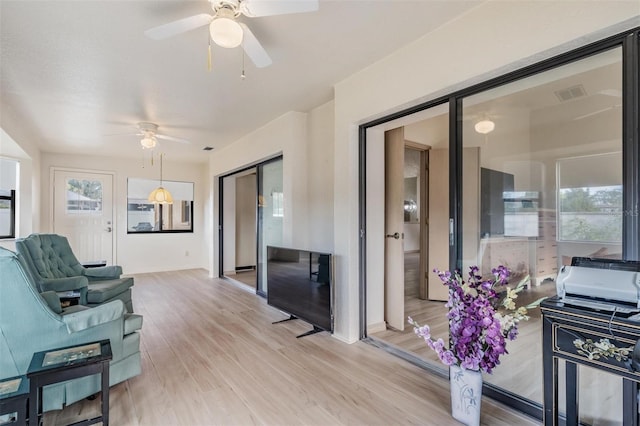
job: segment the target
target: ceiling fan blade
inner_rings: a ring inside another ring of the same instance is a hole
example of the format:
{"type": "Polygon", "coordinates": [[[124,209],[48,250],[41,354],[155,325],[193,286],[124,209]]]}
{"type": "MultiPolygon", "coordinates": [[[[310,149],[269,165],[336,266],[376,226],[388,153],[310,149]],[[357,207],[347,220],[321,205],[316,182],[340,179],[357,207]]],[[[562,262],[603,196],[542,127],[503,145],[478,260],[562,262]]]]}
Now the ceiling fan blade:
{"type": "Polygon", "coordinates": [[[318,0],[243,0],[240,5],[241,10],[244,15],[250,17],[258,17],[297,13],[312,12],[317,11],[319,8],[318,0]]]}
{"type": "Polygon", "coordinates": [[[270,57],[246,24],[239,23],[243,30],[243,40],[242,45],[247,55],[249,56],[256,67],[261,68],[266,67],[272,64],[272,61],[270,57]]]}
{"type": "Polygon", "coordinates": [[[155,134],[155,136],[157,139],[161,139],[171,141],[180,143],[189,144],[190,142],[184,139],[182,139],[174,137],[161,134],[155,134]]]}
{"type": "Polygon", "coordinates": [[[621,98],[622,96],[622,91],[618,89],[603,89],[605,90],[598,91],[597,94],[621,98]]]}
{"type": "Polygon", "coordinates": [[[611,106],[595,111],[576,117],[574,120],[580,120],[599,114],[616,108],[619,105],[613,105],[615,106],[611,106]]]}
{"type": "Polygon", "coordinates": [[[213,17],[207,14],[198,14],[149,29],[144,32],[147,37],[156,40],[162,40],[209,24],[213,17]]]}

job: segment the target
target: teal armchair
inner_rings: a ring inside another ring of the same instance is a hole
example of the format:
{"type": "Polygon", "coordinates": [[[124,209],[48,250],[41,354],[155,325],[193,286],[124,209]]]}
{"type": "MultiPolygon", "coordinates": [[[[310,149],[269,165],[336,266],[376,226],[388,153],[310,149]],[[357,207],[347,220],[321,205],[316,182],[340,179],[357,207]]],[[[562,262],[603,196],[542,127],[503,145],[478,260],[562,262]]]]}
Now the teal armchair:
{"type": "MultiPolygon", "coordinates": [[[[110,340],[113,356],[110,366],[110,386],[141,374],[140,338],[139,331],[142,326],[142,316],[127,313],[122,300],[114,300],[95,307],[77,305],[62,309],[56,292],[50,291],[41,294],[20,256],[0,246],[0,380],[25,374],[34,353],[68,346],[79,345],[106,339],[110,340]]],[[[92,395],[100,391],[100,375],[94,375],[43,387],[43,411],[58,409],[92,395]]]]}
{"type": "Polygon", "coordinates": [[[122,300],[128,312],[133,312],[133,307],[131,289],[134,283],[132,277],[121,277],[122,271],[121,266],[113,265],[95,268],[85,268],[77,259],[73,253],[66,237],[55,234],[32,234],[27,237],[16,241],[16,250],[23,257],[27,268],[33,277],[40,292],[50,291],[63,292],[76,291],[80,293],[80,304],[88,306],[96,306],[117,299],[122,300]]]}

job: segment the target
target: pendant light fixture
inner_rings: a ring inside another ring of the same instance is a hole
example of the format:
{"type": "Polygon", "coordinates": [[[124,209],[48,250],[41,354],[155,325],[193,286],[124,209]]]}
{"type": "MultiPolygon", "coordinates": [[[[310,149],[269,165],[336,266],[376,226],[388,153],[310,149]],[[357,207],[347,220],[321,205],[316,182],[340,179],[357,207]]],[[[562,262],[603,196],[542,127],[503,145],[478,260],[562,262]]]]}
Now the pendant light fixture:
{"type": "Polygon", "coordinates": [[[164,152],[160,156],[160,183],[159,187],[152,191],[148,197],[148,201],[157,204],[173,204],[173,200],[172,196],[168,190],[163,187],[162,170],[163,166],[163,160],[164,152]]]}
{"type": "Polygon", "coordinates": [[[480,133],[485,135],[491,132],[495,129],[495,123],[487,118],[476,123],[474,127],[476,132],[480,133]]]}

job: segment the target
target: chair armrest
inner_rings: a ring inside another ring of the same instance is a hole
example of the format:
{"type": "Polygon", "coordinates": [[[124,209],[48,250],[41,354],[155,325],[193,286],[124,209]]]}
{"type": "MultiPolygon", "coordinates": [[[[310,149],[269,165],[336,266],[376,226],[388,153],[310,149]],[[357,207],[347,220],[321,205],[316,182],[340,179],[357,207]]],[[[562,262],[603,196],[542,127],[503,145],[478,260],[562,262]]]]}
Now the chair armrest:
{"type": "Polygon", "coordinates": [[[120,300],[114,300],[99,306],[68,314],[61,317],[66,326],[69,333],[78,332],[84,330],[122,318],[124,318],[125,308],[124,303],[120,300]]]}
{"type": "Polygon", "coordinates": [[[43,291],[54,291],[58,292],[74,290],[80,290],[88,286],[88,279],[83,276],[74,276],[70,277],[47,279],[42,279],[41,286],[43,291]]]}
{"type": "Polygon", "coordinates": [[[47,291],[40,294],[47,304],[51,310],[58,314],[62,313],[61,301],[58,295],[55,291],[47,291]]]}
{"type": "Polygon", "coordinates": [[[122,271],[122,267],[118,265],[110,265],[108,266],[99,267],[93,268],[85,268],[83,274],[90,279],[116,279],[121,277],[122,271]]]}

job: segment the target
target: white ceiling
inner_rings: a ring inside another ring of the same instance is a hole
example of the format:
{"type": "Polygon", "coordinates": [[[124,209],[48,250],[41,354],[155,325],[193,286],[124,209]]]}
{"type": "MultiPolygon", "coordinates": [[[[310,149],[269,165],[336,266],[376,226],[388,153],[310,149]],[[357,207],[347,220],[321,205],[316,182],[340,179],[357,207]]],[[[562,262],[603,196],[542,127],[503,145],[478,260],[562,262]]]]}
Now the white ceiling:
{"type": "Polygon", "coordinates": [[[308,111],[332,99],[334,84],[460,15],[482,1],[321,0],[319,12],[256,18],[239,18],[247,23],[272,58],[273,65],[259,70],[246,58],[246,80],[241,80],[242,50],[213,47],[213,72],[206,72],[208,32],[207,26],[160,42],[144,37],[143,30],[199,13],[212,13],[207,0],[187,1],[0,1],[0,43],[1,109],[11,108],[27,128],[38,137],[41,149],[46,152],[71,153],[117,156],[139,156],[141,149],[136,136],[123,134],[136,132],[135,124],[141,120],[158,123],[160,133],[191,141],[190,146],[159,140],[161,151],[184,161],[205,161],[216,152],[204,153],[201,149],[207,145],[218,149],[289,111],[308,111]]]}

